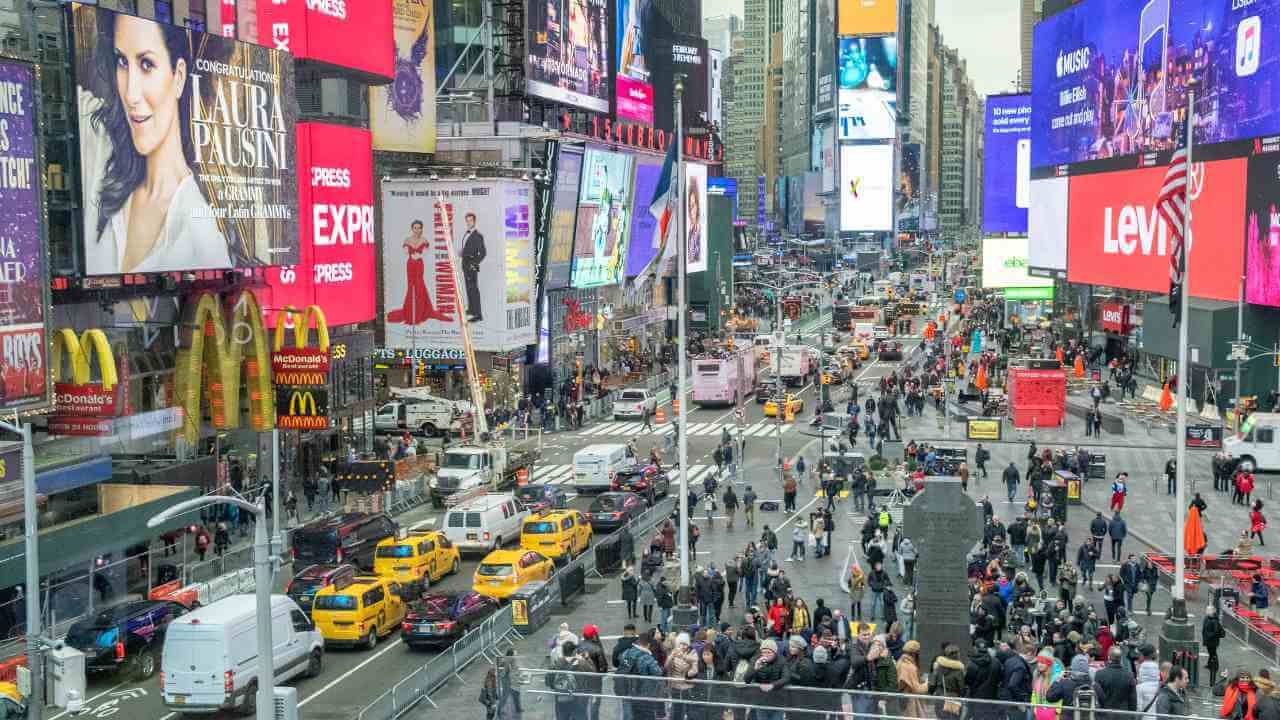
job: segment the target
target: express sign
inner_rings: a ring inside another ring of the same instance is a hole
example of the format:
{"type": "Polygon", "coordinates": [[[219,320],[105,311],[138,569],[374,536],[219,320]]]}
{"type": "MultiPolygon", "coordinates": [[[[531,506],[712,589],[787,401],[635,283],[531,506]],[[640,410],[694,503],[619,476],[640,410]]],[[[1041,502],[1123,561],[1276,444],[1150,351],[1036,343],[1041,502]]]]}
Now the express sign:
{"type": "Polygon", "coordinates": [[[395,76],[395,52],[392,21],[392,0],[257,0],[257,43],[288,52],[299,58],[315,60],[390,78],[395,76]]]}
{"type": "Polygon", "coordinates": [[[264,306],[268,327],[276,321],[273,309],[319,305],[332,326],[372,320],[375,313],[375,254],[373,224],[372,138],[368,130],[318,123],[299,123],[297,127],[300,176],[305,180],[299,183],[300,261],[298,265],[273,267],[267,273],[271,294],[264,306]]]}

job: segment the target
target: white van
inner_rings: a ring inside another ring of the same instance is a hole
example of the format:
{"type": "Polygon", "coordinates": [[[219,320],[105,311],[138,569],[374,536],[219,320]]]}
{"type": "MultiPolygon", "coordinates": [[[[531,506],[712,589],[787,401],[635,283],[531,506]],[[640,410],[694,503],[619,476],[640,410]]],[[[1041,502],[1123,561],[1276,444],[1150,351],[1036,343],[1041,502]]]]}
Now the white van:
{"type": "Polygon", "coordinates": [[[578,492],[595,491],[607,491],[611,488],[613,477],[617,471],[631,466],[636,460],[627,456],[627,446],[623,444],[598,444],[589,446],[575,453],[573,461],[574,470],[573,485],[578,492]]]}
{"type": "Polygon", "coordinates": [[[1223,449],[1242,462],[1251,464],[1254,469],[1262,471],[1280,470],[1280,413],[1255,412],[1249,418],[1252,422],[1252,429],[1242,438],[1234,433],[1228,433],[1223,442],[1223,449]]]}
{"type": "MultiPolygon", "coordinates": [[[[211,714],[224,709],[235,709],[244,714],[252,714],[256,701],[255,691],[258,668],[258,656],[255,594],[242,594],[228,597],[173,620],[167,628],[162,654],[162,698],[166,707],[184,714],[211,714]]],[[[324,641],[312,622],[288,596],[274,594],[271,599],[273,656],[276,683],[282,683],[299,676],[316,677],[322,670],[324,641]]]]}
{"type": "Polygon", "coordinates": [[[460,552],[476,552],[487,553],[519,540],[523,521],[531,513],[517,501],[511,493],[477,496],[449,510],[444,520],[444,533],[451,543],[458,547],[460,552]]]}

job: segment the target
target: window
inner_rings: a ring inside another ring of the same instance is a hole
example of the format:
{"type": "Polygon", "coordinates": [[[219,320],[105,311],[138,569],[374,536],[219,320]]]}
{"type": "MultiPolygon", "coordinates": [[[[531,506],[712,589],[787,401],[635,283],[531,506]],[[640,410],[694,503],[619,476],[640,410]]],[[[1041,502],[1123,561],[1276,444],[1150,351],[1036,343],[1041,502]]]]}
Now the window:
{"type": "Polygon", "coordinates": [[[568,530],[572,528],[573,522],[571,518],[566,518],[561,521],[560,526],[561,530],[568,530]]]}
{"type": "Polygon", "coordinates": [[[155,0],[155,19],[159,22],[169,24],[173,24],[173,15],[172,0],[155,0]]]}
{"type": "Polygon", "coordinates": [[[1257,428],[1256,435],[1257,439],[1256,442],[1269,444],[1274,441],[1274,428],[1257,428]]]}
{"type": "Polygon", "coordinates": [[[453,528],[459,528],[463,527],[464,521],[464,513],[457,512],[453,512],[448,514],[447,522],[447,526],[453,528]]]}
{"type": "Polygon", "coordinates": [[[364,593],[363,598],[364,607],[371,607],[383,601],[385,597],[385,594],[382,587],[378,586],[364,593]]]}
{"type": "Polygon", "coordinates": [[[291,619],[293,626],[294,632],[305,632],[310,631],[313,627],[310,621],[305,614],[296,609],[291,611],[291,619]]]}

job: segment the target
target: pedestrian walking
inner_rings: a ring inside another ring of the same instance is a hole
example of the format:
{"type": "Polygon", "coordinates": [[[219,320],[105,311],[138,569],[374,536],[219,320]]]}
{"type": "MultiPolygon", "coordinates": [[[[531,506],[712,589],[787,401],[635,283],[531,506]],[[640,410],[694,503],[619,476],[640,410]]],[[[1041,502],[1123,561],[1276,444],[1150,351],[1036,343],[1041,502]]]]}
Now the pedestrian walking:
{"type": "Polygon", "coordinates": [[[624,559],[623,570],[620,580],[622,598],[626,605],[627,619],[631,620],[637,617],[636,609],[638,600],[639,582],[633,565],[624,559]]]}
{"type": "Polygon", "coordinates": [[[1009,502],[1014,502],[1020,479],[1019,472],[1015,463],[1011,460],[1009,464],[1003,472],[1003,479],[1007,488],[1007,498],[1009,502]]]}
{"type": "Polygon", "coordinates": [[[651,574],[646,573],[637,581],[637,598],[642,610],[644,622],[651,623],[653,616],[653,609],[656,603],[656,589],[651,574]]]}
{"type": "MultiPolygon", "coordinates": [[[[1118,473],[1112,485],[1112,493],[1110,503],[1110,508],[1113,513],[1119,513],[1123,508],[1128,493],[1127,484],[1128,474],[1125,472],[1118,473]]],[[[1087,468],[1084,468],[1082,474],[1087,473],[1087,468]]]]}
{"type": "Polygon", "coordinates": [[[1263,532],[1266,528],[1267,522],[1262,512],[1263,504],[1261,500],[1254,500],[1249,516],[1250,520],[1250,524],[1249,537],[1257,540],[1260,546],[1265,546],[1265,541],[1263,537],[1263,532]]]}
{"type": "Polygon", "coordinates": [[[738,498],[731,482],[726,484],[727,486],[722,498],[726,515],[726,529],[732,530],[734,526],[734,521],[739,502],[738,498]]]}
{"type": "Polygon", "coordinates": [[[649,431],[653,430],[652,420],[653,418],[653,411],[646,403],[642,409],[642,421],[643,423],[642,430],[649,431]]]}
{"type": "Polygon", "coordinates": [[[1127,536],[1127,524],[1117,511],[1108,525],[1108,535],[1110,539],[1111,554],[1113,562],[1118,562],[1121,556],[1123,543],[1127,536]]]}
{"type": "Polygon", "coordinates": [[[751,485],[747,485],[742,498],[742,505],[747,528],[754,528],[754,509],[757,496],[751,485]]]}

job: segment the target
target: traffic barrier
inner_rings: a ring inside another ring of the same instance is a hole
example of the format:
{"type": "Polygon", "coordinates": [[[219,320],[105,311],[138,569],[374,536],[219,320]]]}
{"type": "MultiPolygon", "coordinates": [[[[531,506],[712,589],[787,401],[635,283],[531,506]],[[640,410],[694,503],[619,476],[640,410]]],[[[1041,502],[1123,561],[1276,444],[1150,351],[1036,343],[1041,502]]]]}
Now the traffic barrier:
{"type": "Polygon", "coordinates": [[[555,575],[559,585],[561,605],[565,605],[570,598],[584,590],[586,573],[585,568],[585,561],[589,556],[583,555],[579,560],[571,564],[555,575]]]}
{"type": "Polygon", "coordinates": [[[594,548],[594,563],[596,573],[603,576],[620,571],[623,558],[623,541],[631,539],[629,531],[624,527],[597,543],[594,548]]]}

